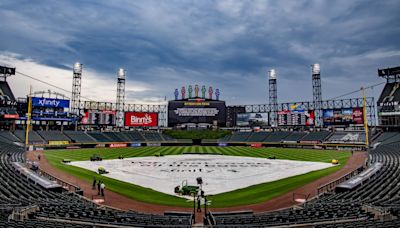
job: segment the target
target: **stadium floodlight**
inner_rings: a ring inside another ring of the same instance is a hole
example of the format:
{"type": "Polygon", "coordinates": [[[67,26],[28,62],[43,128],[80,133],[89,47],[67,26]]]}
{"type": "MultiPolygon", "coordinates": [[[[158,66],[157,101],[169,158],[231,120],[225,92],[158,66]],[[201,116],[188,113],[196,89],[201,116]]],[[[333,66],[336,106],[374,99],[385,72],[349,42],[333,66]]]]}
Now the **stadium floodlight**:
{"type": "Polygon", "coordinates": [[[272,70],[268,71],[269,79],[276,79],[276,73],[275,69],[270,69],[272,70]]]}
{"type": "Polygon", "coordinates": [[[78,62],[77,61],[74,65],[73,71],[75,72],[73,73],[81,74],[82,72],[82,64],[78,62]]]}
{"type": "Polygon", "coordinates": [[[316,63],[312,65],[312,74],[320,74],[320,65],[317,63],[316,63]]]}
{"type": "Polygon", "coordinates": [[[118,79],[125,79],[125,70],[122,68],[120,68],[118,72],[118,79]]]}

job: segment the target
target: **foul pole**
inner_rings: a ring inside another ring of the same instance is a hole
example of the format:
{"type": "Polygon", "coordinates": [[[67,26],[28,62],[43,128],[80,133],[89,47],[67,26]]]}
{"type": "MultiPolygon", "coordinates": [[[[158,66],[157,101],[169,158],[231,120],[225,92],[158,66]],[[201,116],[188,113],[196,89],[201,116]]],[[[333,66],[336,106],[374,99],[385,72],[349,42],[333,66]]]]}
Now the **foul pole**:
{"type": "Polygon", "coordinates": [[[29,134],[29,130],[31,125],[31,121],[32,103],[32,86],[30,86],[30,89],[28,97],[28,112],[26,114],[27,119],[26,122],[25,142],[25,149],[26,151],[28,150],[29,134]]]}

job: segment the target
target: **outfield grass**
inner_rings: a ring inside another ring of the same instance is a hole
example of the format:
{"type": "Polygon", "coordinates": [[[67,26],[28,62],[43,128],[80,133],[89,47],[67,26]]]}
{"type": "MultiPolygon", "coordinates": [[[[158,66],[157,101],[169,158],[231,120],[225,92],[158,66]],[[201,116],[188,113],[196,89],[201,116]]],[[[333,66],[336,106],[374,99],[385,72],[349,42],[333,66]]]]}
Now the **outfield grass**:
{"type": "Polygon", "coordinates": [[[228,147],[208,147],[150,147],[128,148],[117,148],[113,149],[107,148],[62,150],[45,151],[45,155],[51,165],[58,169],[66,172],[90,183],[95,175],[97,179],[101,179],[107,184],[107,188],[112,191],[117,192],[130,198],[140,201],[154,204],[174,206],[192,207],[192,203],[188,202],[184,199],[155,191],[151,189],[120,181],[100,175],[94,172],[84,169],[61,163],[61,159],[70,159],[73,161],[79,161],[88,160],[94,154],[98,154],[104,159],[116,159],[121,155],[125,157],[136,157],[153,156],[157,153],[161,153],[164,155],[174,155],[193,152],[202,153],[219,153],[232,156],[265,157],[274,156],[278,159],[296,160],[303,161],[329,162],[333,159],[338,159],[341,163],[341,165],[288,178],[272,182],[264,183],[245,188],[208,197],[212,202],[211,207],[223,207],[244,205],[262,202],[290,191],[339,170],[343,166],[350,156],[350,152],[304,149],[272,148],[228,147]]]}

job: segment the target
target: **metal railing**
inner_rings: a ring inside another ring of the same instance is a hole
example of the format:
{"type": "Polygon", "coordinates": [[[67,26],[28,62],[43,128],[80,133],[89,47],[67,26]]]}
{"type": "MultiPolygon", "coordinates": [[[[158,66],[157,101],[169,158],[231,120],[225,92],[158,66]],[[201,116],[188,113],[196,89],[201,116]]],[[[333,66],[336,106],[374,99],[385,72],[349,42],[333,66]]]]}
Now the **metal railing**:
{"type": "Polygon", "coordinates": [[[324,185],[318,187],[317,190],[317,196],[318,196],[326,192],[330,192],[334,190],[337,185],[344,182],[348,180],[352,177],[358,174],[359,174],[359,169],[363,168],[363,166],[360,166],[352,171],[332,181],[324,185]]]}

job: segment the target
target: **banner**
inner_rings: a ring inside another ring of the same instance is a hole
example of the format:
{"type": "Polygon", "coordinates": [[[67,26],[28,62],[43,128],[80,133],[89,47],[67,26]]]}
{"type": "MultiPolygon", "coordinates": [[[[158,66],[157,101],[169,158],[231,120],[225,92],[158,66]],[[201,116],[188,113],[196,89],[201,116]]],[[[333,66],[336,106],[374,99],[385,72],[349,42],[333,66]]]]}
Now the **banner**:
{"type": "Polygon", "coordinates": [[[51,145],[65,145],[69,144],[69,141],[49,141],[48,144],[51,145]]]}
{"type": "Polygon", "coordinates": [[[69,100],[58,99],[50,98],[46,98],[32,97],[32,106],[35,107],[43,107],[62,108],[69,108],[70,102],[69,100]]]}
{"type": "Polygon", "coordinates": [[[139,112],[125,112],[125,126],[132,127],[139,127],[137,126],[144,127],[154,127],[158,126],[158,115],[157,113],[139,112]]]}
{"type": "Polygon", "coordinates": [[[132,143],[131,142],[130,147],[141,147],[141,143],[132,143]]]}
{"type": "Polygon", "coordinates": [[[5,114],[4,113],[3,118],[8,119],[18,119],[19,117],[19,115],[17,114],[5,114]]]}
{"type": "Polygon", "coordinates": [[[152,147],[150,146],[155,147],[160,147],[161,145],[161,143],[147,143],[147,146],[152,147]]]}
{"type": "Polygon", "coordinates": [[[251,146],[253,148],[261,148],[262,146],[262,144],[260,143],[252,143],[251,146]]]}
{"type": "Polygon", "coordinates": [[[364,123],[363,108],[353,108],[353,110],[352,119],[355,124],[362,124],[364,123]]]}
{"type": "Polygon", "coordinates": [[[115,144],[110,144],[109,147],[112,148],[122,148],[127,147],[127,144],[125,143],[113,143],[115,144]]]}

